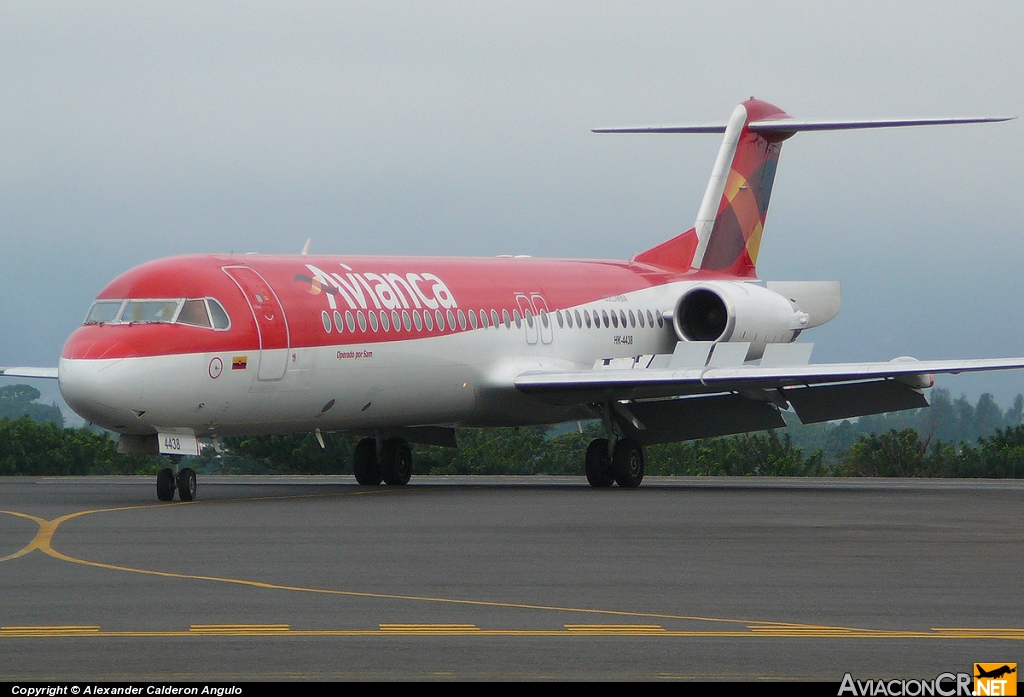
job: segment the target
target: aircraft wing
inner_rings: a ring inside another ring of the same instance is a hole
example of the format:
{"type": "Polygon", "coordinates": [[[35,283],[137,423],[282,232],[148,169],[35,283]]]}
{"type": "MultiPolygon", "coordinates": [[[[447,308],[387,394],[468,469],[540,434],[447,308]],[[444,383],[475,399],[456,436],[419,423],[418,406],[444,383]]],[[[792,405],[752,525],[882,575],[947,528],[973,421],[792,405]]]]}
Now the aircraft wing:
{"type": "Polygon", "coordinates": [[[9,368],[0,368],[0,377],[26,378],[43,379],[58,379],[58,369],[55,367],[11,367],[9,368]]]}
{"type": "Polygon", "coordinates": [[[804,424],[923,407],[928,404],[920,388],[931,386],[931,375],[1024,368],[1024,358],[997,359],[943,360],[789,365],[775,366],[744,365],[725,367],[643,368],[643,360],[633,368],[604,368],[576,371],[528,371],[516,377],[514,383],[518,391],[553,405],[611,403],[618,422],[645,444],[745,432],[785,426],[778,409],[791,407],[804,424]]]}

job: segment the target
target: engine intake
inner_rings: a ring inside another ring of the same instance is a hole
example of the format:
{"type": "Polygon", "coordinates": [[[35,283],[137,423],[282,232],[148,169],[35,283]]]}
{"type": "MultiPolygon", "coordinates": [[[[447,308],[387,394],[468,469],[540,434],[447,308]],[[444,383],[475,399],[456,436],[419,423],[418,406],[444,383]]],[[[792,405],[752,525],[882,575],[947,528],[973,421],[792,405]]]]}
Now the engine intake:
{"type": "Polygon", "coordinates": [[[684,295],[681,300],[677,311],[678,327],[677,333],[690,341],[716,341],[725,334],[730,318],[728,309],[723,299],[714,291],[704,288],[698,288],[684,295]]]}
{"type": "Polygon", "coordinates": [[[800,310],[790,299],[755,283],[714,281],[699,284],[685,292],[678,301],[673,316],[673,324],[679,340],[694,342],[750,342],[747,360],[759,358],[768,343],[791,343],[808,324],[808,315],[800,310]]]}

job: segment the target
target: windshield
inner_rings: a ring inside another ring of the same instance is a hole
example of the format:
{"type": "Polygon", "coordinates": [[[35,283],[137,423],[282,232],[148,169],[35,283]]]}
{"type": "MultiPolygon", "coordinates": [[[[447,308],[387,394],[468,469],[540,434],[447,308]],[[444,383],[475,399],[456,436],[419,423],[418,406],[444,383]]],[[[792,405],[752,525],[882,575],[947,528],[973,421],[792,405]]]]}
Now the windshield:
{"type": "Polygon", "coordinates": [[[170,323],[173,319],[179,305],[180,301],[176,300],[130,300],[126,304],[121,317],[121,323],[170,323]]]}
{"type": "Polygon", "coordinates": [[[218,330],[226,330],[230,328],[230,320],[222,305],[214,298],[200,298],[198,299],[170,299],[96,300],[90,310],[84,324],[104,324],[173,323],[218,330]]]}
{"type": "Polygon", "coordinates": [[[107,301],[96,301],[91,308],[85,321],[86,324],[100,324],[112,322],[117,316],[122,304],[122,300],[111,300],[107,301]]]}

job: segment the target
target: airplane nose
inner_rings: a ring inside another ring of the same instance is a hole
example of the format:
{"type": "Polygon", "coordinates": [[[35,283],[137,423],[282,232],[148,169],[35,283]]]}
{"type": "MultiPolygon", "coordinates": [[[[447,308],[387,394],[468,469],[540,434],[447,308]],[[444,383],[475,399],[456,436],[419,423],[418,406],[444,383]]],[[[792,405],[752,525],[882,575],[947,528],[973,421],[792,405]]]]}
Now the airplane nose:
{"type": "Polygon", "coordinates": [[[58,383],[63,399],[78,415],[88,422],[122,433],[149,433],[151,429],[136,423],[139,415],[131,409],[140,401],[144,385],[141,376],[131,375],[134,371],[126,370],[125,359],[91,360],[61,358],[58,370],[58,383]]]}

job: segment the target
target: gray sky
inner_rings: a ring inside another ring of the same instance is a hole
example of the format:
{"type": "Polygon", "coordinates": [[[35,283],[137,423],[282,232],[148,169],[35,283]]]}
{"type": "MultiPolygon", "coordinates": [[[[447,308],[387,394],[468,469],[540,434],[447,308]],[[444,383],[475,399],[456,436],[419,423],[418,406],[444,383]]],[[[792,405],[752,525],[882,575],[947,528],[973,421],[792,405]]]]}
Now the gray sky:
{"type": "MultiPolygon", "coordinates": [[[[626,258],[691,226],[718,147],[718,136],[596,136],[588,131],[595,126],[725,121],[734,105],[753,94],[801,117],[1024,115],[1024,4],[1005,3],[666,3],[520,2],[322,3],[3,3],[0,15],[0,364],[55,365],[64,339],[80,322],[94,295],[114,276],[154,257],[193,252],[298,252],[310,236],[316,252],[546,256],[626,258]]],[[[806,335],[818,361],[1023,355],[1020,186],[1024,178],[1023,119],[1006,124],[799,135],[784,146],[758,266],[764,279],[833,279],[843,281],[843,310],[835,321],[806,335]]],[[[1024,373],[943,379],[953,393],[992,391],[1004,406],[1024,387],[1024,373]]]]}

